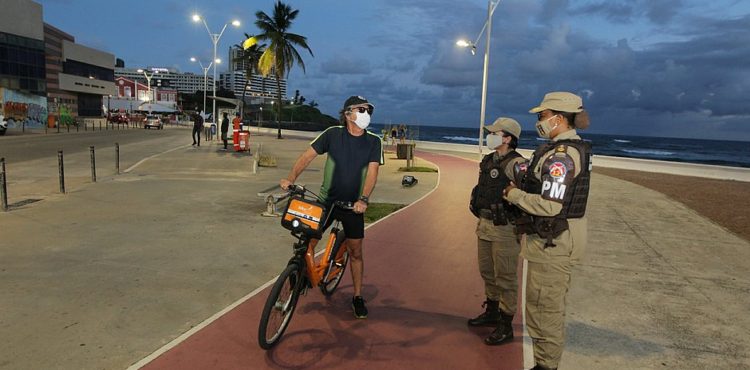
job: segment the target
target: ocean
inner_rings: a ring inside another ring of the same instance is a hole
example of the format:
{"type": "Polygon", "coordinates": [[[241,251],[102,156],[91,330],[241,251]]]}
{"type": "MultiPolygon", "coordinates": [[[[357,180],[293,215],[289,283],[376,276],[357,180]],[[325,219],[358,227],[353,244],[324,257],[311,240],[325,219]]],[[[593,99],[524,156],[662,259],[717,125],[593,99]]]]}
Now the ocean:
{"type": "MultiPolygon", "coordinates": [[[[750,142],[652,137],[614,135],[590,134],[579,130],[579,134],[583,139],[591,141],[594,154],[601,155],[669,161],[740,167],[750,168],[750,142]]],[[[457,127],[423,126],[410,125],[407,133],[410,139],[426,141],[477,145],[478,139],[478,128],[457,127]]],[[[519,144],[519,148],[526,149],[534,149],[545,141],[537,136],[536,131],[523,131],[519,144]]],[[[371,124],[370,130],[375,133],[380,133],[383,128],[391,125],[371,124]]]]}

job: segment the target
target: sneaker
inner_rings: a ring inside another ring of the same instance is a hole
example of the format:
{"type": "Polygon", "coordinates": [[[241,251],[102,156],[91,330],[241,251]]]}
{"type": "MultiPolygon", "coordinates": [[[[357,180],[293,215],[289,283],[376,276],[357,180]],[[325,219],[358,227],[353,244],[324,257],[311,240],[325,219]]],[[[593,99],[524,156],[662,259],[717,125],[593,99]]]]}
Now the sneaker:
{"type": "Polygon", "coordinates": [[[366,319],[368,314],[368,311],[365,305],[365,303],[364,299],[360,296],[355,296],[352,300],[352,307],[354,311],[354,314],[357,319],[366,319]]]}

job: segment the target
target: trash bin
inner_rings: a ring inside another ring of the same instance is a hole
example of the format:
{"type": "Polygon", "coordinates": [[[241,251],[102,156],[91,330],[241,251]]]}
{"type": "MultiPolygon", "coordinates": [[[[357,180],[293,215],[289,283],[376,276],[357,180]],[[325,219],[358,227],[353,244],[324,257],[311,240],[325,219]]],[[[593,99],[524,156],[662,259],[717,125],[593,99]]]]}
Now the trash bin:
{"type": "Polygon", "coordinates": [[[239,147],[238,151],[248,151],[250,150],[249,131],[240,131],[238,137],[239,147]]]}
{"type": "Polygon", "coordinates": [[[413,151],[415,146],[415,144],[403,144],[399,143],[398,145],[397,143],[397,158],[400,159],[411,159],[413,155],[413,151]]]}

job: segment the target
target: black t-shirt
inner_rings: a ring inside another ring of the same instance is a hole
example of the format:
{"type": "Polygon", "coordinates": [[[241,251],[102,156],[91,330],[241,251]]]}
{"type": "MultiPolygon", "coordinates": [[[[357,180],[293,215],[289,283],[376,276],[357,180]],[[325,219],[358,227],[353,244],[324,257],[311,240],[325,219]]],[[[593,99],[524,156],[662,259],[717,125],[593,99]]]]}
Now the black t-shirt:
{"type": "Polygon", "coordinates": [[[384,164],[381,138],[367,130],[362,136],[352,136],[345,126],[333,126],[323,132],[311,143],[311,147],[319,154],[327,153],[328,157],[325,164],[324,177],[320,195],[328,203],[335,201],[356,201],[361,194],[369,163],[374,162],[384,164]]]}

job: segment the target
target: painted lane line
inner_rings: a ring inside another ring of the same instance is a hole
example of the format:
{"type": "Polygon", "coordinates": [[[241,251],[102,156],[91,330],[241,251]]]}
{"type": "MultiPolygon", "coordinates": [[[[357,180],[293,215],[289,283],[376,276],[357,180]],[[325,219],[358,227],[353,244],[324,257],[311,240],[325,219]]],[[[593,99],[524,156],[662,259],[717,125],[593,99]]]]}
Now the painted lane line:
{"type": "Polygon", "coordinates": [[[141,160],[136,163],[123,171],[121,172],[124,173],[128,173],[146,161],[154,158],[161,155],[166,154],[179,149],[185,148],[189,147],[187,145],[183,145],[165,151],[163,152],[152,155],[141,160]]]}

